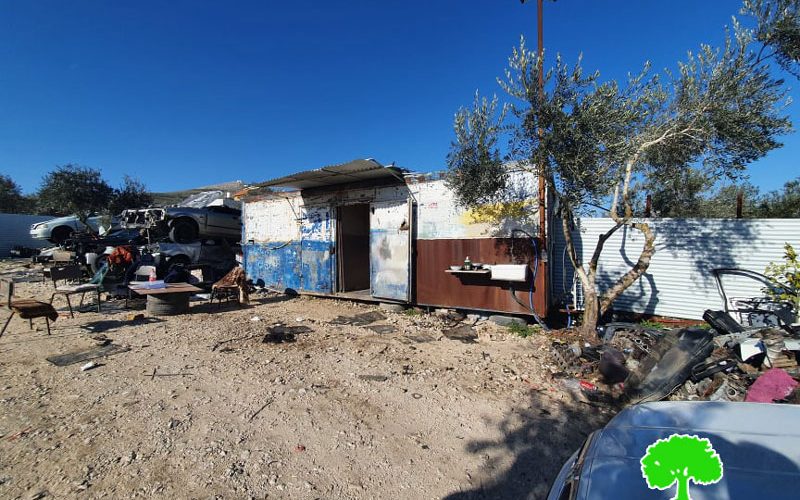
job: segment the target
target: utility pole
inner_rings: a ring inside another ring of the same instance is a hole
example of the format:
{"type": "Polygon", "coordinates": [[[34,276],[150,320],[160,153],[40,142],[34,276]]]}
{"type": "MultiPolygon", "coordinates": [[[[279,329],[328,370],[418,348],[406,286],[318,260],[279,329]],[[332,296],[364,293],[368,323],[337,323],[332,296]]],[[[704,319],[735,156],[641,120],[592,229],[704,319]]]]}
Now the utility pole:
{"type": "MultiPolygon", "coordinates": [[[[546,201],[547,193],[545,179],[543,173],[543,163],[548,160],[545,158],[539,158],[538,193],[538,207],[540,255],[547,255],[547,210],[546,201]]],[[[538,86],[540,101],[544,101],[543,56],[544,49],[543,38],[543,0],[537,0],[537,43],[538,59],[537,63],[538,69],[538,86]]],[[[540,266],[538,273],[539,282],[535,286],[541,285],[541,289],[544,290],[545,298],[545,315],[549,306],[550,295],[549,290],[549,276],[547,259],[540,259],[540,266]]],[[[543,137],[543,130],[539,127],[538,132],[540,139],[543,137]]],[[[520,0],[523,5],[526,0],[520,0]]]]}
{"type": "MultiPolygon", "coordinates": [[[[543,53],[544,49],[543,42],[543,0],[537,0],[537,27],[538,49],[538,80],[540,100],[544,101],[543,59],[543,53]]],[[[541,165],[540,168],[540,174],[538,177],[538,202],[540,234],[541,244],[545,251],[547,247],[546,242],[546,190],[544,177],[541,173],[541,165]]],[[[539,129],[540,139],[544,132],[539,129]]],[[[546,159],[541,159],[541,161],[546,161],[546,159]]]]}

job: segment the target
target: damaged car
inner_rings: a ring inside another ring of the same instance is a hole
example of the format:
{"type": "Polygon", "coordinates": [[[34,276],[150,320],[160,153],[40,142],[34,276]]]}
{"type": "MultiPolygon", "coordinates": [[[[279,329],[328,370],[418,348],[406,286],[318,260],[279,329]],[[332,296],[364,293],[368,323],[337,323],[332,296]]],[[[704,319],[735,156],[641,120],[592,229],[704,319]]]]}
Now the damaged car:
{"type": "Polygon", "coordinates": [[[684,489],[692,481],[691,498],[701,499],[760,498],[797,498],[797,485],[800,479],[800,456],[797,452],[800,435],[794,424],[800,417],[800,408],[792,405],[768,405],[753,403],[707,402],[679,402],[644,403],[627,408],[611,420],[605,427],[590,434],[583,446],[566,461],[548,493],[548,500],[674,498],[689,498],[688,491],[681,491],[678,476],[669,467],[675,463],[683,473],[684,489]],[[663,455],[645,470],[644,457],[649,454],[651,445],[676,433],[707,439],[722,464],[718,477],[704,481],[697,473],[704,462],[698,462],[697,455],[684,461],[689,452],[676,454],[671,462],[669,455],[663,455]],[[656,492],[655,488],[666,491],[656,492]]]}
{"type": "Polygon", "coordinates": [[[175,243],[189,243],[202,239],[222,239],[238,242],[241,237],[241,206],[238,201],[225,197],[221,191],[201,192],[188,198],[177,206],[127,210],[123,211],[121,218],[122,227],[130,229],[145,229],[154,236],[167,236],[175,243]]]}
{"type": "MultiPolygon", "coordinates": [[[[97,214],[94,214],[88,218],[88,229],[76,215],[60,217],[41,222],[36,223],[31,226],[29,233],[31,238],[45,240],[55,244],[60,245],[77,234],[86,232],[90,229],[96,233],[102,233],[106,228],[103,226],[108,223],[105,217],[97,214]]],[[[116,228],[118,224],[118,219],[114,217],[109,221],[111,222],[110,229],[116,228]]]]}

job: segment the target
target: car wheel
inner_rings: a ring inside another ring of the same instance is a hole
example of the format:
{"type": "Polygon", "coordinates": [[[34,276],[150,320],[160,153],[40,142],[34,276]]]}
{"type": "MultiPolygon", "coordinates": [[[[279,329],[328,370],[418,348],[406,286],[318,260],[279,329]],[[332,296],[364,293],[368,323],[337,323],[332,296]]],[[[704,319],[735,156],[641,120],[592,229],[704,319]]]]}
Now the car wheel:
{"type": "Polygon", "coordinates": [[[175,265],[187,266],[191,264],[191,260],[188,256],[180,254],[182,255],[176,255],[171,257],[167,260],[167,264],[168,268],[170,268],[175,265]]]}
{"type": "Polygon", "coordinates": [[[176,243],[189,243],[195,241],[198,237],[198,232],[197,228],[193,222],[186,220],[176,220],[172,225],[169,234],[171,240],[176,243]]]}
{"type": "Polygon", "coordinates": [[[60,245],[64,243],[68,239],[72,236],[73,232],[72,228],[65,226],[60,226],[53,229],[51,233],[50,241],[55,244],[60,245]]]}

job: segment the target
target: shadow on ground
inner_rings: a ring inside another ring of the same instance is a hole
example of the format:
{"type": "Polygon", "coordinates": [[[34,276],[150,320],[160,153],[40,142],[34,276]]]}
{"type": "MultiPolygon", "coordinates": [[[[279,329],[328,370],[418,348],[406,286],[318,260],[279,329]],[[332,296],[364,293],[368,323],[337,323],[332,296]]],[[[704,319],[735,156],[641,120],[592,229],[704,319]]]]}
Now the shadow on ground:
{"type": "Polygon", "coordinates": [[[591,432],[603,426],[614,415],[610,409],[571,401],[562,401],[540,392],[532,392],[528,402],[519,405],[508,415],[496,424],[503,437],[496,440],[474,440],[465,445],[467,452],[483,457],[483,467],[477,474],[473,473],[469,483],[445,498],[449,500],[488,499],[538,499],[545,498],[562,465],[581,444],[591,432]],[[511,459],[511,466],[505,465],[511,459]]]}
{"type": "Polygon", "coordinates": [[[94,334],[106,332],[115,330],[119,328],[139,325],[160,323],[164,320],[152,317],[146,317],[141,319],[131,321],[123,320],[100,320],[86,323],[80,326],[80,328],[94,334]]]}

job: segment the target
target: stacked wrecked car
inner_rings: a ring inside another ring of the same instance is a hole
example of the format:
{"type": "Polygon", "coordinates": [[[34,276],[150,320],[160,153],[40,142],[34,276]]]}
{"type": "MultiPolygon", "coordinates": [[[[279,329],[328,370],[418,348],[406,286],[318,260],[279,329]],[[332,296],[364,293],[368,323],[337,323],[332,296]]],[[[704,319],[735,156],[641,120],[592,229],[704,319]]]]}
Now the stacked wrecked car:
{"type": "MultiPolygon", "coordinates": [[[[159,277],[164,275],[175,265],[203,269],[205,274],[214,278],[222,276],[235,266],[241,231],[241,210],[239,202],[226,196],[221,190],[198,192],[174,206],[124,210],[119,216],[112,219],[113,223],[110,229],[99,234],[73,228],[68,237],[63,237],[59,246],[43,250],[33,257],[35,261],[54,261],[54,254],[67,250],[72,253],[72,260],[85,265],[90,273],[98,273],[115,249],[122,246],[129,248],[142,264],[157,266],[159,277]]],[[[109,277],[115,277],[113,269],[109,277]]],[[[124,276],[116,276],[122,280],[124,276]]]]}

